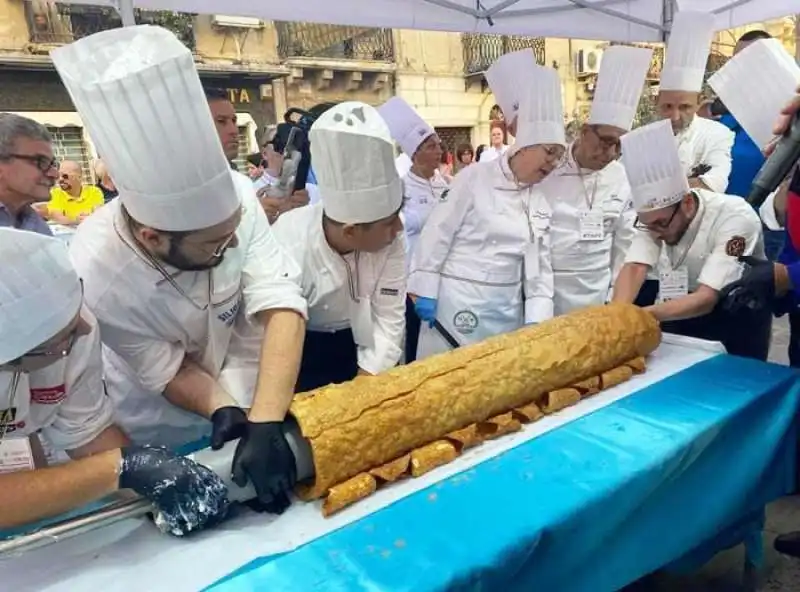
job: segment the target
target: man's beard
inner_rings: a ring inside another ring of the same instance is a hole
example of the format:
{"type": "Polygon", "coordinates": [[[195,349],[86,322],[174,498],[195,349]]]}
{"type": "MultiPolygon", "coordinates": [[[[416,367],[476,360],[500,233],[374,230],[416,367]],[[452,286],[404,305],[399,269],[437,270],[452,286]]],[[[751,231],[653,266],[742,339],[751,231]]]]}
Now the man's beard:
{"type": "Polygon", "coordinates": [[[179,243],[176,241],[171,241],[169,251],[166,255],[161,257],[164,262],[173,267],[182,271],[205,271],[216,267],[221,264],[224,259],[224,253],[205,262],[199,263],[192,261],[185,257],[178,247],[179,243]]]}

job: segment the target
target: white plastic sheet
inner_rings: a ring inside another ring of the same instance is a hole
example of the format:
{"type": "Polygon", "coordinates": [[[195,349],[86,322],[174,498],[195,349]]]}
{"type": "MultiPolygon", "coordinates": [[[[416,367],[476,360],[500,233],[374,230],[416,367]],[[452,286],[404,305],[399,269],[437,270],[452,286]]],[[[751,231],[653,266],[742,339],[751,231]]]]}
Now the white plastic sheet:
{"type": "Polygon", "coordinates": [[[76,3],[131,6],[142,8],[255,17],[267,20],[297,21],[360,26],[527,35],[624,41],[660,41],[668,28],[673,12],[678,9],[708,11],[718,15],[718,30],[792,14],[797,10],[797,3],[792,0],[631,0],[480,0],[343,0],[337,3],[326,0],[269,0],[260,2],[251,0],[228,0],[222,3],[217,0],[99,0],[90,3],[84,0],[76,3]]]}
{"type": "Polygon", "coordinates": [[[647,373],[528,426],[521,432],[488,442],[471,450],[455,461],[418,478],[395,483],[327,520],[321,516],[320,503],[297,503],[280,517],[247,513],[193,539],[180,540],[163,536],[146,520],[129,520],[101,530],[0,562],[5,588],[19,592],[72,592],[78,590],[102,590],[106,592],[137,592],[141,590],[169,590],[173,592],[196,592],[256,558],[290,551],[377,511],[409,495],[449,478],[467,478],[471,468],[521,444],[601,408],[724,351],[720,344],[666,334],[663,343],[649,359],[647,373]]]}

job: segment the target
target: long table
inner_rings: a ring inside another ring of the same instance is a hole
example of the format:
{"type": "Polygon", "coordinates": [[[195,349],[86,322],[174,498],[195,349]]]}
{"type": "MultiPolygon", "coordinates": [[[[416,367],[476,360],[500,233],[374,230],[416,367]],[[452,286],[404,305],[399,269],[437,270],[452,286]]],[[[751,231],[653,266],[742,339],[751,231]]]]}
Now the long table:
{"type": "Polygon", "coordinates": [[[612,389],[571,409],[558,425],[498,440],[482,459],[461,459],[428,475],[430,481],[403,484],[414,491],[386,490],[327,521],[320,517],[315,504],[299,504],[278,519],[245,515],[217,530],[183,542],[157,535],[149,524],[122,525],[14,558],[11,570],[3,569],[8,589],[45,591],[94,589],[117,590],[240,592],[247,590],[294,591],[515,590],[612,591],[703,546],[713,545],[719,533],[792,489],[794,461],[794,421],[800,399],[798,375],[791,369],[693,349],[690,344],[661,346],[651,367],[653,373],[680,358],[683,365],[647,386],[628,385],[628,393],[612,389]]]}

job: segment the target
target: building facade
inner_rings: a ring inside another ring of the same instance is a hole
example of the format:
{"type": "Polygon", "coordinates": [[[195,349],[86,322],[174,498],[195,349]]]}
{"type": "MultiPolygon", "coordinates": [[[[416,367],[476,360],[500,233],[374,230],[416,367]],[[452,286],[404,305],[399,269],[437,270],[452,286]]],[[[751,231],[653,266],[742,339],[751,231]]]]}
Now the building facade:
{"type": "MultiPolygon", "coordinates": [[[[240,159],[257,149],[267,128],[282,120],[288,108],[306,109],[318,103],[359,100],[376,106],[395,94],[405,98],[437,130],[450,150],[465,142],[475,146],[488,143],[490,120],[500,115],[482,73],[502,54],[530,47],[539,63],[558,69],[562,82],[566,123],[578,124],[586,118],[606,42],[518,36],[415,31],[268,21],[224,15],[204,15],[137,10],[137,22],[155,24],[169,28],[193,51],[201,78],[206,85],[225,89],[238,110],[241,136],[240,159]]],[[[82,162],[87,179],[91,179],[90,162],[98,155],[47,54],[54,48],[98,31],[121,26],[119,16],[110,8],[33,0],[0,0],[0,110],[23,114],[45,124],[55,136],[57,156],[82,162]]],[[[794,50],[794,18],[748,28],[764,27],[794,50]]],[[[717,37],[714,50],[721,64],[745,28],[724,32],[717,37]]],[[[656,46],[646,96],[655,92],[663,58],[663,48],[656,46]]],[[[647,116],[645,100],[641,118],[647,116]]]]}

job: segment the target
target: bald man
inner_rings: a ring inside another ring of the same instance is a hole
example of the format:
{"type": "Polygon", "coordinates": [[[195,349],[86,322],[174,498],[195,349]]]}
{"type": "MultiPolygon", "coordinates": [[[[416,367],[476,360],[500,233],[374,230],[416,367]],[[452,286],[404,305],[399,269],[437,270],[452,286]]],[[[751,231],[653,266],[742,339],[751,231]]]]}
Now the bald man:
{"type": "Polygon", "coordinates": [[[61,163],[59,168],[58,185],[51,190],[51,198],[47,206],[47,212],[42,214],[52,222],[64,225],[73,226],[78,224],[96,209],[104,204],[104,197],[102,192],[98,187],[91,185],[85,185],[82,180],[82,169],[79,163],[72,161],[66,160],[61,163]]]}

